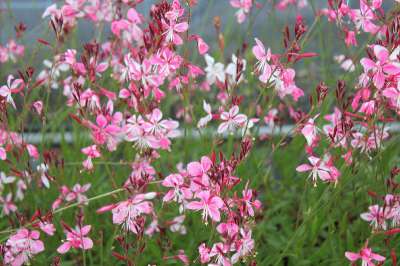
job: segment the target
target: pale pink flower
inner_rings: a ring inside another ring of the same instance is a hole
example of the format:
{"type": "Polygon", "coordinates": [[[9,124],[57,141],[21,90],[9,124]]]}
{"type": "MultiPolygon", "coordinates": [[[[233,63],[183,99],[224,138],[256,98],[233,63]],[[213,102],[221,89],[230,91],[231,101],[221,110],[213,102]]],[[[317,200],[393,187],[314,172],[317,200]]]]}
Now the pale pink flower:
{"type": "Polygon", "coordinates": [[[185,219],[185,215],[181,215],[176,217],[171,221],[171,224],[169,228],[170,228],[171,232],[177,232],[183,235],[185,235],[187,231],[185,225],[184,227],[183,223],[185,219]]]}
{"type": "Polygon", "coordinates": [[[42,183],[47,189],[50,188],[50,182],[48,172],[48,166],[44,163],[43,163],[37,166],[37,172],[39,173],[41,180],[42,183]]]}
{"type": "Polygon", "coordinates": [[[39,228],[48,235],[53,236],[55,231],[56,231],[56,230],[55,226],[51,223],[45,222],[39,222],[39,228]]]}
{"type": "Polygon", "coordinates": [[[183,58],[177,54],[172,51],[172,50],[167,48],[163,48],[162,50],[158,52],[156,56],[153,57],[153,63],[158,65],[159,69],[159,73],[164,74],[162,75],[168,76],[174,73],[178,70],[181,65],[183,61],[183,58]]]}
{"type": "Polygon", "coordinates": [[[357,29],[361,29],[365,32],[368,32],[374,34],[379,30],[379,27],[372,22],[376,19],[376,17],[374,11],[368,4],[369,3],[364,0],[360,0],[360,9],[356,9],[352,11],[351,17],[355,24],[357,28],[357,29]]]}
{"type": "Polygon", "coordinates": [[[391,104],[395,109],[398,112],[400,112],[400,78],[397,82],[397,88],[393,87],[391,87],[384,89],[382,94],[387,98],[388,98],[391,104]]]}
{"type": "Polygon", "coordinates": [[[57,252],[63,254],[67,252],[72,248],[76,249],[80,249],[87,250],[92,248],[93,246],[93,241],[87,236],[89,233],[91,229],[91,225],[87,225],[82,227],[77,227],[74,229],[70,228],[66,229],[66,239],[62,245],[58,247],[57,252]]]}
{"type": "Polygon", "coordinates": [[[274,65],[274,70],[271,70],[271,76],[266,79],[271,81],[274,85],[279,97],[283,98],[288,95],[292,96],[295,101],[297,101],[300,97],[304,96],[304,93],[302,89],[298,87],[295,83],[295,74],[296,74],[295,70],[291,68],[285,69],[281,69],[275,66],[274,65]]]}
{"type": "Polygon", "coordinates": [[[192,198],[192,193],[188,187],[188,186],[184,184],[184,178],[179,174],[172,174],[168,176],[163,180],[162,184],[164,187],[168,187],[173,188],[166,193],[163,199],[164,202],[173,201],[175,201],[179,203],[183,203],[188,199],[192,198]]]}
{"type": "Polygon", "coordinates": [[[384,47],[380,45],[374,45],[373,48],[374,55],[376,56],[377,61],[375,62],[368,58],[363,58],[360,62],[364,68],[364,72],[372,72],[374,85],[379,89],[383,88],[385,81],[386,77],[390,75],[396,75],[400,73],[400,66],[391,62],[389,58],[389,54],[388,50],[384,47]]]}
{"type": "Polygon", "coordinates": [[[81,149],[81,152],[88,156],[88,157],[83,163],[83,167],[88,170],[94,169],[93,168],[92,158],[97,158],[101,156],[101,154],[99,150],[97,149],[97,145],[92,145],[81,149]]]}
{"type": "Polygon", "coordinates": [[[309,119],[302,129],[301,132],[305,138],[308,146],[313,146],[318,140],[319,139],[318,134],[318,128],[315,124],[315,120],[319,115],[319,114],[309,119]]]}
{"type": "Polygon", "coordinates": [[[2,192],[4,188],[4,185],[7,185],[15,182],[16,178],[17,177],[11,176],[7,176],[6,173],[2,172],[0,172],[0,192],[2,192]]]}
{"type": "Polygon", "coordinates": [[[131,58],[129,54],[125,56],[125,60],[127,76],[129,80],[133,80],[140,81],[144,87],[145,91],[144,92],[146,98],[152,92],[158,101],[164,97],[164,93],[158,88],[163,82],[164,76],[157,72],[157,68],[154,67],[152,60],[144,59],[142,63],[140,63],[131,58]]]}
{"type": "Polygon", "coordinates": [[[364,113],[369,116],[373,115],[375,112],[375,100],[369,100],[371,101],[364,102],[361,106],[359,110],[360,112],[364,113]]]}
{"type": "Polygon", "coordinates": [[[167,36],[165,36],[167,42],[171,42],[176,45],[180,45],[183,44],[183,41],[179,34],[187,31],[189,26],[187,22],[184,22],[178,23],[173,19],[167,23],[163,20],[163,27],[167,30],[162,34],[167,36]]]}
{"type": "Polygon", "coordinates": [[[264,46],[262,42],[259,39],[255,38],[256,44],[252,49],[253,54],[254,54],[258,61],[256,65],[256,69],[260,74],[259,78],[261,82],[266,83],[270,77],[272,71],[271,67],[268,62],[270,61],[272,56],[270,48],[266,51],[264,46]]]}
{"type": "Polygon", "coordinates": [[[354,72],[355,70],[355,66],[352,60],[353,59],[347,58],[343,55],[336,55],[335,57],[334,55],[334,60],[339,64],[342,69],[348,72],[354,72]]]}
{"type": "Polygon", "coordinates": [[[37,160],[39,159],[39,153],[37,147],[31,144],[27,144],[26,147],[26,148],[28,152],[29,156],[37,160]]]}
{"type": "Polygon", "coordinates": [[[92,184],[88,183],[82,186],[79,184],[75,184],[73,187],[71,191],[66,194],[65,199],[67,201],[77,201],[77,203],[82,204],[87,204],[87,199],[86,195],[83,194],[90,189],[91,185],[92,184]]]}
{"type": "Polygon", "coordinates": [[[297,167],[295,171],[301,172],[305,172],[312,171],[309,175],[310,178],[311,176],[312,181],[314,184],[314,186],[316,186],[316,182],[318,178],[319,178],[324,181],[331,182],[336,182],[339,174],[337,169],[331,166],[324,160],[317,157],[311,156],[307,158],[311,164],[311,165],[307,164],[303,164],[297,167]]]}
{"type": "Polygon", "coordinates": [[[212,119],[213,118],[212,113],[211,107],[204,99],[203,102],[203,109],[206,113],[207,115],[199,119],[197,126],[198,128],[202,128],[206,126],[212,119]]]}
{"type": "Polygon", "coordinates": [[[7,265],[16,266],[20,266],[29,262],[30,259],[35,255],[44,251],[44,246],[43,242],[39,240],[40,234],[37,230],[30,231],[27,229],[23,228],[18,230],[15,234],[10,236],[5,245],[4,254],[4,263],[7,265]]]}
{"type": "Polygon", "coordinates": [[[21,79],[15,79],[13,75],[9,75],[7,81],[7,85],[4,85],[0,87],[0,96],[4,98],[5,98],[6,102],[9,103],[16,109],[16,106],[14,101],[11,95],[19,92],[23,89],[24,85],[24,81],[21,79]]]}
{"type": "Polygon", "coordinates": [[[353,138],[351,141],[351,145],[355,148],[359,148],[361,152],[365,152],[368,153],[380,147],[381,147],[382,141],[388,138],[390,136],[389,135],[386,129],[383,132],[379,130],[374,132],[369,135],[366,135],[360,132],[357,132],[352,134],[353,138]]]}
{"type": "Polygon", "coordinates": [[[196,210],[202,210],[202,213],[203,221],[207,223],[208,217],[209,215],[213,221],[219,222],[221,218],[219,209],[221,209],[224,205],[224,203],[221,198],[217,196],[211,195],[210,191],[199,191],[201,192],[196,193],[196,197],[200,199],[200,201],[193,201],[187,204],[187,209],[196,210]]]}
{"type": "Polygon", "coordinates": [[[9,192],[5,198],[4,199],[1,195],[0,198],[0,206],[1,204],[3,209],[2,212],[3,214],[7,216],[12,212],[16,212],[17,211],[17,207],[13,202],[12,198],[12,194],[10,193],[9,192]]]}
{"type": "Polygon", "coordinates": [[[151,236],[152,236],[156,233],[160,231],[158,221],[156,217],[153,220],[148,226],[144,232],[146,235],[151,236]]]}
{"type": "Polygon", "coordinates": [[[145,132],[157,135],[162,134],[166,134],[177,129],[179,125],[180,124],[176,121],[172,120],[162,120],[162,112],[158,109],[157,108],[153,110],[151,114],[146,116],[148,120],[144,122],[142,127],[145,131],[145,132]]]}
{"type": "Polygon", "coordinates": [[[242,127],[246,125],[247,120],[247,116],[243,114],[239,114],[239,106],[235,105],[228,111],[230,112],[222,112],[221,116],[220,117],[222,121],[225,121],[219,125],[218,129],[218,133],[221,134],[225,132],[226,131],[231,132],[235,130],[235,128],[242,127]]]}
{"type": "Polygon", "coordinates": [[[267,115],[264,117],[264,121],[270,128],[274,128],[275,124],[275,120],[276,121],[278,117],[277,118],[278,110],[276,108],[272,108],[272,109],[268,111],[267,115]]]}
{"type": "Polygon", "coordinates": [[[226,257],[226,256],[229,251],[229,246],[225,245],[223,245],[225,244],[220,242],[215,244],[214,244],[209,254],[210,257],[215,257],[214,260],[215,260],[215,264],[211,264],[211,265],[220,266],[231,266],[232,264],[230,259],[226,257]]]}
{"type": "Polygon", "coordinates": [[[243,81],[244,79],[244,75],[246,68],[246,60],[242,58],[238,58],[235,54],[232,54],[231,61],[227,66],[225,71],[228,77],[229,84],[234,85],[243,81]],[[238,71],[238,67],[239,63],[241,65],[240,72],[238,71]]]}
{"type": "Polygon", "coordinates": [[[236,12],[237,22],[240,23],[240,24],[244,22],[246,18],[246,15],[249,13],[252,6],[252,0],[230,0],[230,3],[232,7],[240,9],[236,12]]]}
{"type": "Polygon", "coordinates": [[[6,150],[2,147],[0,147],[0,159],[2,160],[6,160],[7,156],[7,154],[6,150]]]}
{"type": "Polygon", "coordinates": [[[254,217],[254,208],[256,209],[260,209],[261,207],[261,203],[259,200],[255,199],[253,199],[254,195],[253,190],[247,188],[247,183],[246,186],[245,190],[242,191],[243,198],[242,199],[243,204],[241,208],[241,212],[243,216],[248,215],[252,217],[254,217]]]}
{"type": "Polygon", "coordinates": [[[385,230],[387,229],[387,225],[386,220],[391,218],[392,214],[391,210],[389,207],[385,208],[381,207],[378,205],[373,205],[369,207],[369,212],[363,213],[359,216],[365,221],[370,222],[370,225],[375,229],[381,229],[385,230]]]}
{"type": "Polygon", "coordinates": [[[127,187],[131,185],[141,184],[146,182],[146,180],[150,181],[154,179],[155,177],[156,172],[154,168],[150,163],[150,161],[143,159],[138,156],[138,157],[131,165],[132,171],[128,179],[126,180],[125,185],[127,187]]]}
{"type": "Polygon", "coordinates": [[[198,248],[198,249],[200,256],[200,262],[204,264],[204,263],[208,263],[210,260],[210,253],[211,249],[204,244],[206,243],[202,243],[198,248]]]}
{"type": "Polygon", "coordinates": [[[277,3],[276,8],[279,10],[285,10],[289,5],[293,5],[300,9],[303,8],[308,5],[308,4],[307,0],[281,0],[277,3]]]}
{"type": "Polygon", "coordinates": [[[39,116],[40,115],[42,114],[43,106],[43,102],[41,101],[35,101],[32,105],[32,106],[39,116]]]}
{"type": "Polygon", "coordinates": [[[184,250],[179,250],[178,253],[178,255],[171,256],[167,257],[164,257],[164,260],[168,259],[172,259],[181,261],[183,264],[183,265],[187,266],[191,264],[190,263],[189,259],[185,253],[184,250]]]}
{"type": "Polygon", "coordinates": [[[134,196],[134,197],[127,200],[119,203],[112,208],[113,218],[113,224],[122,224],[124,229],[132,232],[136,234],[142,229],[137,220],[142,214],[151,214],[153,211],[153,204],[147,200],[155,198],[155,193],[148,193],[144,194],[139,194],[134,196]]]}
{"type": "Polygon", "coordinates": [[[194,178],[192,183],[192,187],[194,191],[199,187],[205,186],[206,188],[209,184],[209,177],[207,173],[211,168],[213,164],[211,160],[206,156],[202,156],[201,161],[199,162],[190,162],[187,166],[187,171],[189,175],[190,176],[194,178]]]}
{"type": "Polygon", "coordinates": [[[233,264],[238,262],[240,258],[245,258],[245,257],[250,255],[254,248],[255,242],[252,238],[252,234],[251,230],[246,231],[242,227],[240,230],[240,234],[241,238],[240,239],[236,241],[235,246],[236,251],[234,255],[233,255],[231,259],[233,264]]]}
{"type": "Polygon", "coordinates": [[[197,36],[196,41],[197,39],[198,50],[200,54],[201,55],[202,55],[206,54],[209,49],[209,46],[207,44],[201,37],[197,36]]]}
{"type": "Polygon", "coordinates": [[[385,261],[385,257],[382,256],[378,254],[372,252],[372,249],[367,247],[366,243],[365,247],[360,250],[361,251],[357,253],[349,252],[345,252],[345,254],[346,258],[352,262],[354,262],[358,260],[362,260],[362,265],[365,266],[373,266],[377,265],[372,261],[382,262],[385,261]]]}
{"type": "Polygon", "coordinates": [[[239,227],[235,222],[231,221],[225,223],[224,222],[220,223],[216,228],[218,232],[222,237],[227,238],[235,238],[237,235],[239,231],[239,227]]]}

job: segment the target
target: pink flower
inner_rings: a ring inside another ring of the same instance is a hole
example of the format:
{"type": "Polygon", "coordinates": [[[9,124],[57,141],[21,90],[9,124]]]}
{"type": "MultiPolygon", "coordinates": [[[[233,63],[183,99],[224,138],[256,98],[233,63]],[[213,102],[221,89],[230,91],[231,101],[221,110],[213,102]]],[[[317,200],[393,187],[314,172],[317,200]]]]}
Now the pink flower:
{"type": "Polygon", "coordinates": [[[4,199],[1,195],[0,198],[0,204],[2,205],[3,209],[3,214],[7,216],[12,212],[16,212],[17,211],[17,207],[13,202],[12,198],[12,194],[10,193],[9,192],[5,198],[4,199]]]}
{"type": "Polygon", "coordinates": [[[239,231],[239,226],[233,221],[225,223],[223,222],[218,225],[216,229],[221,236],[225,238],[235,238],[237,235],[239,231]]]}
{"type": "Polygon", "coordinates": [[[385,207],[387,208],[379,207],[378,205],[374,205],[369,207],[369,212],[363,213],[359,216],[364,220],[370,222],[371,226],[375,229],[381,229],[386,230],[387,228],[386,220],[391,218],[392,216],[392,212],[390,207],[385,207]]]}
{"type": "Polygon", "coordinates": [[[214,259],[216,263],[217,264],[212,264],[210,265],[227,266],[231,266],[232,264],[229,258],[226,257],[226,255],[229,251],[229,246],[225,245],[223,245],[225,244],[220,242],[215,244],[214,244],[209,254],[210,257],[215,257],[214,259]]]}
{"type": "Polygon", "coordinates": [[[400,66],[395,64],[391,62],[389,58],[389,54],[388,50],[384,47],[380,45],[374,45],[373,48],[374,55],[376,56],[377,61],[375,62],[368,58],[364,58],[360,61],[364,69],[364,72],[372,72],[374,85],[379,89],[383,88],[385,80],[388,75],[396,75],[400,73],[400,66]]]}
{"type": "Polygon", "coordinates": [[[278,110],[276,108],[272,108],[272,109],[268,111],[267,115],[264,117],[264,121],[271,129],[274,128],[275,124],[275,120],[276,121],[278,117],[277,118],[278,110]]]}
{"type": "Polygon", "coordinates": [[[318,129],[316,126],[314,120],[320,115],[316,115],[314,118],[310,118],[304,126],[301,132],[304,136],[306,139],[308,147],[309,146],[311,146],[315,144],[318,140],[318,129]]]}
{"type": "Polygon", "coordinates": [[[34,230],[30,232],[28,229],[22,228],[17,231],[14,235],[10,236],[5,245],[4,252],[4,263],[8,265],[15,266],[20,266],[26,263],[35,255],[44,251],[44,246],[43,242],[39,240],[40,234],[39,232],[34,230]]]}
{"type": "Polygon", "coordinates": [[[181,65],[183,61],[182,57],[173,52],[171,49],[165,48],[164,47],[153,59],[153,63],[158,65],[159,67],[159,73],[161,73],[166,76],[170,75],[178,70],[181,65]]]}
{"type": "Polygon", "coordinates": [[[29,156],[37,160],[39,159],[39,153],[36,146],[35,146],[31,144],[27,144],[26,147],[26,148],[28,152],[29,156]]]}
{"type": "Polygon", "coordinates": [[[375,266],[375,263],[372,261],[376,261],[381,262],[385,261],[385,257],[382,256],[378,254],[372,252],[372,249],[367,247],[367,243],[364,248],[358,253],[349,252],[345,252],[345,254],[346,258],[352,262],[354,262],[361,259],[362,261],[362,265],[369,266],[375,266]]]}
{"type": "Polygon", "coordinates": [[[345,34],[346,32],[345,42],[347,46],[352,46],[350,45],[357,46],[357,44],[356,33],[353,31],[346,31],[345,34]]]}
{"type": "Polygon", "coordinates": [[[321,180],[329,182],[337,182],[337,177],[338,179],[339,174],[338,170],[334,167],[330,165],[330,163],[317,157],[311,156],[307,158],[310,161],[311,165],[307,164],[303,164],[297,167],[295,171],[302,172],[311,171],[309,177],[311,177],[312,181],[314,184],[314,186],[316,186],[316,182],[318,178],[318,176],[321,180]]]}
{"type": "Polygon", "coordinates": [[[32,105],[32,106],[34,109],[38,114],[39,115],[43,114],[42,113],[43,107],[43,102],[41,101],[35,101],[32,105]]]}
{"type": "Polygon", "coordinates": [[[245,231],[242,227],[240,230],[241,239],[237,240],[235,244],[236,251],[234,255],[232,257],[232,263],[236,263],[238,262],[240,258],[245,258],[245,257],[250,255],[254,248],[255,242],[253,238],[252,240],[252,234],[251,230],[245,231]]]}
{"type": "Polygon", "coordinates": [[[202,55],[206,54],[209,49],[209,47],[205,41],[200,37],[197,37],[196,40],[197,40],[198,50],[200,54],[201,55],[202,55]]]}
{"type": "Polygon", "coordinates": [[[165,260],[168,259],[180,260],[185,266],[190,265],[190,263],[189,259],[185,253],[184,250],[179,250],[178,253],[178,255],[168,257],[164,257],[165,260]]]}
{"type": "Polygon", "coordinates": [[[112,207],[113,219],[113,224],[122,224],[124,229],[128,230],[136,234],[143,229],[138,219],[142,214],[151,214],[153,211],[153,204],[147,200],[155,197],[157,195],[154,193],[148,193],[144,194],[139,194],[134,196],[134,197],[122,202],[118,203],[116,206],[112,207]]]}
{"type": "Polygon", "coordinates": [[[372,101],[368,101],[362,104],[359,110],[360,112],[364,113],[369,116],[373,115],[375,112],[375,100],[370,100],[372,101]]]}
{"type": "Polygon", "coordinates": [[[354,22],[356,25],[357,29],[362,29],[366,32],[368,32],[374,34],[379,30],[379,27],[374,24],[373,22],[376,18],[374,11],[368,4],[368,2],[364,0],[360,0],[360,9],[352,10],[352,12],[351,17],[354,22]]]}
{"type": "Polygon", "coordinates": [[[187,31],[189,26],[187,22],[185,22],[177,23],[174,19],[170,19],[168,24],[164,21],[163,20],[163,25],[166,30],[163,34],[163,35],[167,35],[165,36],[167,42],[171,42],[176,45],[180,45],[184,43],[182,39],[179,35],[178,33],[186,32],[187,31]]]}
{"type": "Polygon", "coordinates": [[[77,249],[81,249],[85,250],[90,249],[93,247],[93,241],[88,237],[87,236],[89,233],[91,229],[91,225],[87,225],[80,228],[78,227],[77,226],[75,230],[71,228],[67,228],[66,231],[66,239],[62,245],[58,247],[57,252],[63,254],[67,252],[72,248],[77,249]]]}
{"type": "Polygon", "coordinates": [[[397,82],[397,88],[393,87],[391,87],[384,89],[382,94],[387,98],[388,98],[391,104],[395,109],[398,112],[400,112],[400,78],[397,82]]]}
{"type": "Polygon", "coordinates": [[[144,59],[142,63],[140,63],[131,58],[130,54],[125,56],[126,74],[129,80],[133,80],[140,81],[145,89],[144,94],[146,98],[152,92],[158,101],[164,97],[164,93],[158,88],[163,82],[164,76],[159,74],[154,65],[153,61],[148,59],[144,59]]]}
{"type": "Polygon", "coordinates": [[[149,181],[153,180],[156,173],[155,169],[151,165],[149,161],[145,159],[141,159],[139,156],[139,159],[135,160],[131,165],[132,171],[124,186],[127,187],[133,185],[146,183],[144,182],[149,181]]]}
{"type": "Polygon", "coordinates": [[[81,149],[81,152],[88,156],[88,157],[83,163],[84,168],[88,170],[94,169],[93,168],[92,158],[97,158],[101,156],[101,154],[99,150],[98,152],[97,145],[92,145],[81,149]]]}
{"type": "Polygon", "coordinates": [[[210,253],[211,249],[206,246],[205,243],[202,243],[198,248],[198,249],[200,256],[200,262],[204,264],[204,263],[208,263],[210,260],[210,253]]]}
{"type": "Polygon", "coordinates": [[[5,98],[6,102],[9,103],[16,109],[16,106],[12,97],[12,94],[14,94],[19,92],[23,89],[24,85],[24,81],[21,79],[15,79],[13,75],[9,75],[7,81],[7,85],[4,85],[0,87],[0,96],[4,98],[5,98]]]}
{"type": "Polygon", "coordinates": [[[53,236],[55,231],[56,231],[56,230],[55,226],[51,223],[45,222],[39,222],[39,228],[48,235],[53,236]]]}
{"type": "Polygon", "coordinates": [[[196,197],[200,199],[200,201],[195,201],[191,202],[187,205],[187,209],[196,210],[201,210],[203,211],[202,215],[203,219],[203,221],[207,223],[208,216],[210,216],[213,221],[219,222],[221,218],[220,219],[220,214],[219,209],[221,209],[224,205],[224,203],[220,197],[211,195],[209,191],[201,191],[196,194],[196,197]]]}
{"type": "Polygon", "coordinates": [[[199,186],[202,187],[207,187],[209,184],[209,177],[207,173],[211,168],[213,164],[211,160],[206,156],[202,156],[201,161],[199,162],[190,162],[187,166],[187,171],[189,175],[190,176],[194,178],[193,180],[193,184],[192,185],[194,190],[198,188],[199,186]]]}
{"type": "Polygon", "coordinates": [[[117,137],[121,130],[120,127],[112,123],[109,123],[107,119],[104,115],[101,114],[97,116],[96,120],[96,124],[90,122],[90,126],[92,130],[92,135],[93,141],[100,145],[105,143],[107,141],[107,145],[110,150],[114,150],[116,147],[116,143],[118,142],[117,137]]]}
{"type": "Polygon", "coordinates": [[[258,200],[253,200],[254,194],[253,195],[253,190],[247,188],[247,183],[246,185],[246,189],[242,191],[243,199],[242,197],[243,204],[241,209],[241,213],[243,216],[248,215],[252,217],[254,216],[254,211],[253,207],[257,209],[260,209],[261,207],[261,202],[258,200]]]}
{"type": "Polygon", "coordinates": [[[158,108],[154,109],[150,115],[147,115],[148,121],[143,123],[143,127],[145,131],[145,132],[157,135],[162,134],[166,134],[171,131],[176,130],[180,124],[176,121],[172,120],[162,120],[162,113],[158,108]]]}
{"type": "Polygon", "coordinates": [[[174,218],[171,222],[170,228],[171,232],[178,232],[183,235],[185,235],[187,231],[186,232],[186,228],[183,224],[185,217],[185,215],[181,215],[174,218]]]}
{"type": "Polygon", "coordinates": [[[297,100],[304,95],[304,94],[303,90],[298,87],[295,83],[295,74],[296,74],[295,70],[290,68],[286,69],[280,69],[275,66],[274,70],[272,71],[271,72],[271,76],[270,81],[274,84],[280,98],[282,98],[288,95],[292,96],[295,101],[299,101],[297,100]]]}
{"type": "Polygon", "coordinates": [[[253,53],[257,59],[258,61],[256,65],[256,69],[260,74],[259,78],[261,82],[266,83],[270,77],[270,76],[272,72],[271,66],[267,63],[271,60],[272,53],[271,55],[271,50],[268,48],[267,52],[262,42],[259,39],[255,38],[256,44],[252,49],[253,53]]]}
{"type": "Polygon", "coordinates": [[[174,189],[168,191],[165,195],[163,199],[164,203],[172,200],[177,202],[180,203],[184,202],[186,199],[190,199],[192,197],[192,193],[188,187],[184,184],[184,180],[182,176],[179,174],[173,174],[169,175],[163,180],[162,185],[165,187],[169,187],[174,189]]]}
{"type": "Polygon", "coordinates": [[[2,160],[6,160],[7,156],[7,151],[2,147],[0,147],[0,159],[2,160]]]}
{"type": "Polygon", "coordinates": [[[237,22],[240,23],[240,24],[244,22],[246,18],[246,15],[249,13],[252,6],[252,0],[230,0],[230,3],[232,7],[240,9],[236,12],[237,22]]]}
{"type": "Polygon", "coordinates": [[[235,128],[240,127],[244,127],[246,123],[247,119],[247,116],[243,114],[239,114],[239,106],[235,105],[228,111],[230,112],[223,112],[220,117],[224,122],[219,125],[218,129],[218,133],[221,134],[225,132],[226,131],[230,132],[234,131],[235,128]]]}
{"type": "Polygon", "coordinates": [[[89,183],[82,186],[79,184],[75,184],[71,191],[66,194],[65,199],[67,201],[72,201],[76,200],[79,204],[86,204],[87,202],[87,198],[84,194],[91,186],[91,184],[89,183]]]}

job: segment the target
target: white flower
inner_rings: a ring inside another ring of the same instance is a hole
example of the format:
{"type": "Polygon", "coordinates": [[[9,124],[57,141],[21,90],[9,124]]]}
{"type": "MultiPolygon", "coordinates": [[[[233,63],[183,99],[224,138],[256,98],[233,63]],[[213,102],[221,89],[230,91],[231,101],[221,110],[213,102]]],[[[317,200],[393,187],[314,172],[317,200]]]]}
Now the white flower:
{"type": "Polygon", "coordinates": [[[47,176],[48,166],[45,164],[43,163],[37,166],[37,171],[40,173],[41,177],[41,181],[43,185],[47,188],[51,187],[50,186],[49,180],[47,176]]]}
{"type": "MultiPolygon", "coordinates": [[[[229,74],[229,81],[231,84],[235,84],[237,79],[237,71],[238,59],[235,54],[232,54],[232,61],[227,67],[225,72],[228,74],[229,74]]],[[[241,65],[242,63],[241,74],[237,82],[238,83],[240,83],[244,78],[244,74],[243,74],[246,69],[246,60],[242,59],[240,59],[241,65]]]]}
{"type": "Polygon", "coordinates": [[[203,102],[203,108],[207,114],[205,117],[200,118],[200,119],[197,125],[198,128],[202,128],[206,126],[212,119],[211,107],[204,99],[203,102]]]}
{"type": "Polygon", "coordinates": [[[214,58],[207,54],[205,56],[205,60],[207,64],[207,66],[205,69],[205,70],[207,73],[206,78],[207,76],[207,80],[210,85],[215,83],[216,81],[217,80],[221,82],[225,82],[225,78],[224,65],[218,61],[216,64],[214,58]]]}

